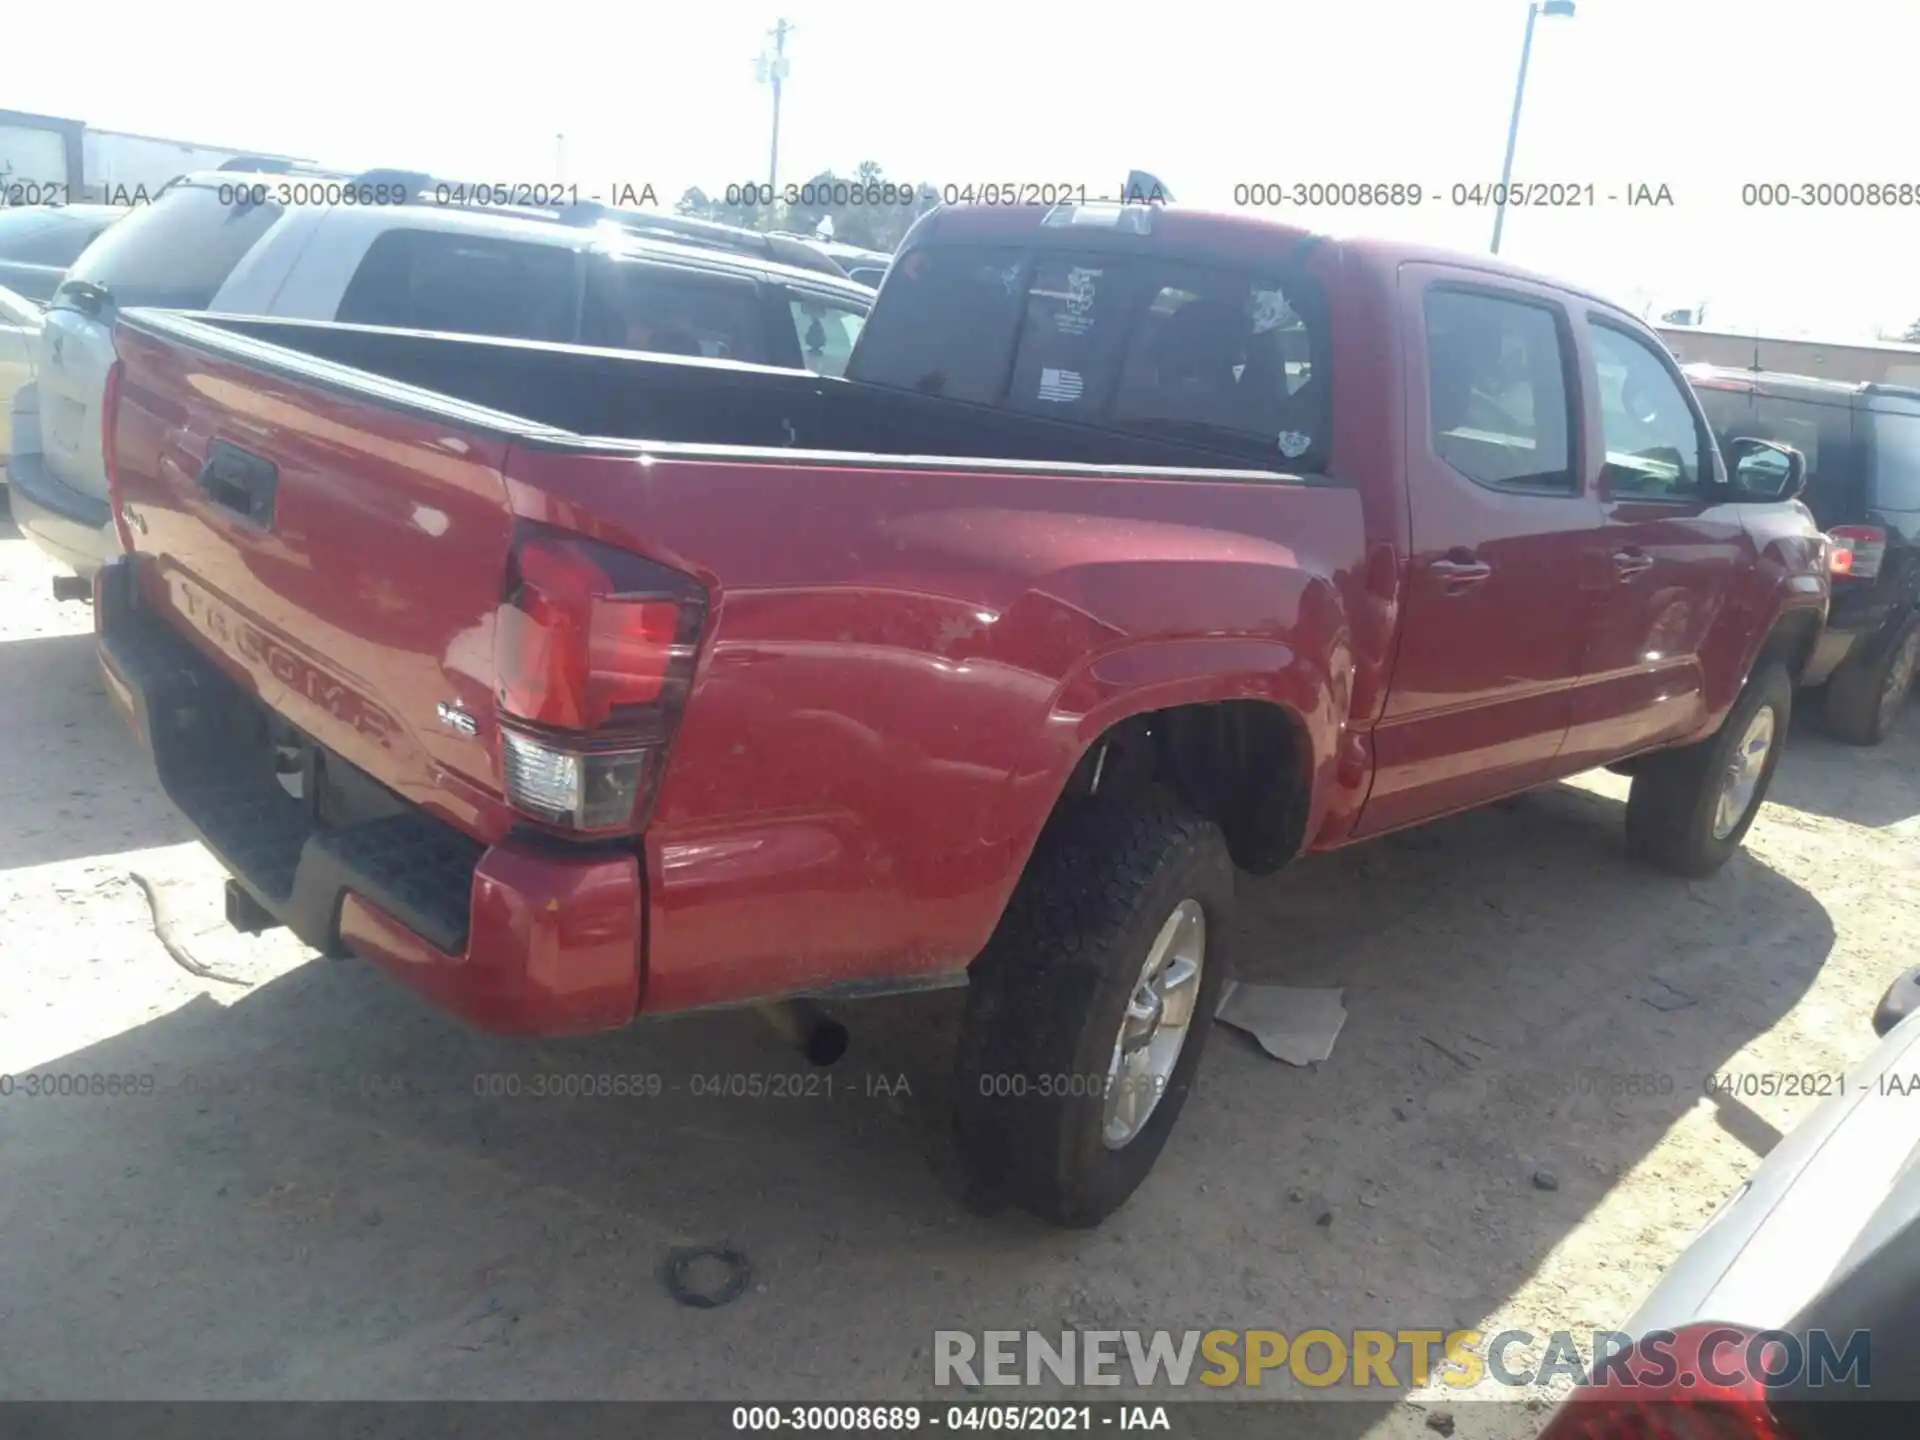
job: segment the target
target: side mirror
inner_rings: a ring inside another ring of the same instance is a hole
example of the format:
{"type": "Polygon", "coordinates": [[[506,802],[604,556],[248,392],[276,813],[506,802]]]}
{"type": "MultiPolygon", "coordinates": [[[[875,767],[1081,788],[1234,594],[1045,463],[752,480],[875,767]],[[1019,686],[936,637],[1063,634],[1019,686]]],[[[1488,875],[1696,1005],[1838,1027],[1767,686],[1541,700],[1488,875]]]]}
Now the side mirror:
{"type": "Polygon", "coordinates": [[[1731,484],[1742,498],[1760,502],[1782,502],[1798,498],[1806,486],[1806,463],[1803,454],[1792,447],[1756,438],[1745,437],[1731,440],[1727,447],[1731,484]]]}

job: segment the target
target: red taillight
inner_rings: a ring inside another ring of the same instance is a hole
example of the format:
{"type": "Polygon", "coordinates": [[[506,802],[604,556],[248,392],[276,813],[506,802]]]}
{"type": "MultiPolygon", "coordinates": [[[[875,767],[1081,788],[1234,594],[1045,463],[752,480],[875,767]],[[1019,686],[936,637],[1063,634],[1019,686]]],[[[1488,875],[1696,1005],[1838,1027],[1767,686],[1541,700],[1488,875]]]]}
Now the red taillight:
{"type": "Polygon", "coordinates": [[[1832,544],[1828,569],[1832,575],[1871,580],[1878,576],[1887,548],[1887,532],[1879,526],[1842,525],[1828,533],[1832,544]]]}
{"type": "Polygon", "coordinates": [[[502,730],[500,761],[510,800],[523,812],[562,829],[596,832],[622,831],[641,825],[659,774],[661,757],[690,687],[695,651],[705,612],[705,592],[690,576],[605,544],[543,527],[526,527],[515,544],[504,598],[497,614],[495,643],[502,730]]]}
{"type": "Polygon", "coordinates": [[[1766,1348],[1778,1341],[1757,1341],[1753,1332],[1730,1326],[1704,1324],[1643,1338],[1621,1364],[1617,1361],[1603,1380],[1576,1390],[1554,1415],[1537,1440],[1792,1440],[1768,1406],[1764,1370],[1779,1362],[1766,1348]]]}
{"type": "Polygon", "coordinates": [[[116,420],[123,379],[124,363],[117,359],[109,366],[103,392],[101,416],[101,448],[110,508],[114,518],[123,551],[131,551],[133,547],[128,527],[120,515],[121,499],[117,470],[116,420]]]}
{"type": "MultiPolygon", "coordinates": [[[[680,627],[682,599],[670,595],[622,593],[626,587],[607,570],[658,566],[616,553],[610,566],[606,547],[575,539],[533,538],[516,546],[511,592],[501,608],[498,642],[503,705],[515,716],[537,724],[578,731],[600,729],[618,708],[657,701],[668,676],[680,627]]],[[[658,576],[628,577],[655,581],[648,589],[660,589],[658,576]]]]}

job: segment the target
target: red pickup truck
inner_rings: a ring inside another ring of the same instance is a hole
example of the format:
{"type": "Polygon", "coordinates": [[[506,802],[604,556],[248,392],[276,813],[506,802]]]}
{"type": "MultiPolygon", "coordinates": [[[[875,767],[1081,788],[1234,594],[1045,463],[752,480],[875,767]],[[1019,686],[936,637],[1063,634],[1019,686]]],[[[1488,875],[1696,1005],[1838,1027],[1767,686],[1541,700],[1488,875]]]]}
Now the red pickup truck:
{"type": "Polygon", "coordinates": [[[1633,774],[1627,843],[1667,869],[1704,876],[1737,848],[1765,792],[1828,597],[1824,543],[1795,497],[1805,468],[1791,450],[1742,441],[1730,472],[1687,385],[1654,334],[1610,303],[1497,263],[1169,206],[939,209],[915,226],[840,379],[723,362],[336,325],[130,311],[120,321],[105,439],[124,556],[100,574],[95,603],[104,673],[170,795],[230,872],[229,910],[243,928],[282,923],[325,954],[365,956],[480,1027],[541,1035],[595,1030],[660,1012],[967,984],[957,1132],[979,1187],[1066,1225],[1096,1223],[1144,1178],[1184,1102],[1223,980],[1235,867],[1255,873],[1608,763],[1633,774]]]}

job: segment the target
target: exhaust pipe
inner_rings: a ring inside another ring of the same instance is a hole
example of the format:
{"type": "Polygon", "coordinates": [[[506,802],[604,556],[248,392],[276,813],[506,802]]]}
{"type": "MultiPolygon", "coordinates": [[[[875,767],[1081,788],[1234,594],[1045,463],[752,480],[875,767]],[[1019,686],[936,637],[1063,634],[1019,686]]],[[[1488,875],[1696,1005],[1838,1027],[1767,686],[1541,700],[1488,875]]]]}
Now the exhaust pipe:
{"type": "Polygon", "coordinates": [[[818,1006],[805,999],[794,999],[757,1006],[760,1014],[775,1031],[801,1051],[812,1064],[822,1067],[831,1066],[843,1056],[849,1043],[849,1034],[845,1026],[827,1016],[818,1006]]]}
{"type": "Polygon", "coordinates": [[[80,601],[91,603],[93,596],[93,585],[91,579],[75,574],[57,574],[52,579],[52,589],[54,598],[57,602],[80,601]]]}

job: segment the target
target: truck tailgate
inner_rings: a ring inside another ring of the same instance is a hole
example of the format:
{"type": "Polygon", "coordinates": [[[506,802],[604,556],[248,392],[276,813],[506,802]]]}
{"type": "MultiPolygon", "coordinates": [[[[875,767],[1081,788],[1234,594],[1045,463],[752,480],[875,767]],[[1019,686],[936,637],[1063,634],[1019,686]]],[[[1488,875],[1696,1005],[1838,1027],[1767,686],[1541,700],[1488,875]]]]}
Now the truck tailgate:
{"type": "Polygon", "coordinates": [[[512,523],[502,472],[508,442],[466,425],[456,435],[446,419],[332,392],[308,375],[284,377],[122,326],[112,460],[124,542],[137,557],[142,598],[268,707],[390,789],[484,843],[499,839],[507,823],[490,745],[492,628],[511,541],[512,523]],[[472,717],[457,728],[441,722],[442,707],[472,717]]]}

